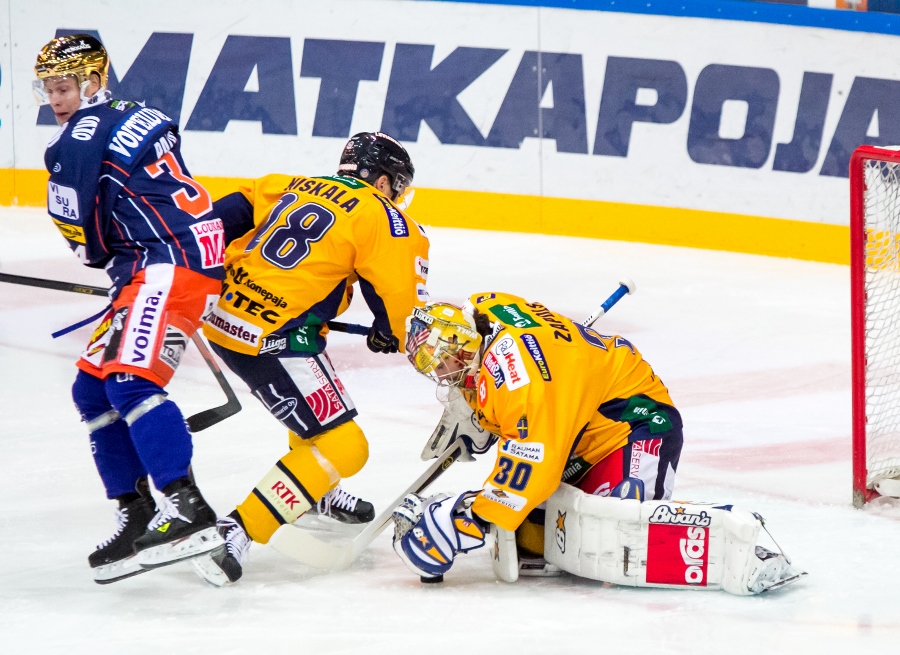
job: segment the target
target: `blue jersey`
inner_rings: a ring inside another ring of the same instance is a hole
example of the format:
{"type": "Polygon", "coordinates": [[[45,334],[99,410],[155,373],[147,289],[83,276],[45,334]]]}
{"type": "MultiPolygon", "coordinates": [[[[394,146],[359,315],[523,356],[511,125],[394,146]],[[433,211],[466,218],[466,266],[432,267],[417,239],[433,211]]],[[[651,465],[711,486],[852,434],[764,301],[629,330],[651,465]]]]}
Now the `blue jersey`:
{"type": "Polygon", "coordinates": [[[55,224],[82,261],[90,267],[105,267],[113,283],[110,294],[113,299],[135,274],[150,264],[165,263],[183,267],[216,279],[223,279],[224,235],[222,221],[214,216],[213,205],[207,191],[191,177],[181,157],[178,126],[161,111],[120,99],[78,109],[47,146],[45,164],[50,174],[48,190],[48,210],[55,224]]]}

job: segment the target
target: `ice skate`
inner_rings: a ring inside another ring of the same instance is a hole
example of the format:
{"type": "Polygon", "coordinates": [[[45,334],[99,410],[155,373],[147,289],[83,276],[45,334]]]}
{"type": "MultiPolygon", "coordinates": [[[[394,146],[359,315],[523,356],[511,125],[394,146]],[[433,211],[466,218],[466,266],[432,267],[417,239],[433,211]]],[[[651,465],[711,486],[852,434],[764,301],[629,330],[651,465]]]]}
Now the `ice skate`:
{"type": "Polygon", "coordinates": [[[196,574],[214,586],[220,587],[230,583],[234,583],[242,577],[242,563],[247,554],[252,542],[241,524],[233,518],[227,516],[218,519],[216,530],[225,543],[206,555],[192,558],[190,562],[196,574]]]}
{"type": "Polygon", "coordinates": [[[224,541],[216,529],[216,515],[204,499],[196,486],[185,481],[179,488],[163,498],[158,511],[148,526],[144,534],[133,543],[139,565],[147,569],[157,568],[207,553],[223,545],[224,541]]]}
{"type": "Polygon", "coordinates": [[[307,515],[331,518],[346,524],[359,524],[371,522],[375,516],[375,510],[373,504],[364,500],[345,491],[339,486],[326,493],[320,501],[308,511],[307,515]]]}
{"type": "Polygon", "coordinates": [[[94,580],[99,584],[107,584],[140,574],[147,570],[140,566],[136,558],[133,544],[135,540],[143,534],[152,519],[156,509],[153,498],[148,495],[140,497],[115,510],[117,529],[111,537],[98,545],[95,551],[88,558],[90,566],[94,572],[94,580]]]}
{"type": "Polygon", "coordinates": [[[785,555],[770,551],[760,546],[756,546],[755,552],[758,559],[757,570],[751,573],[749,588],[752,593],[760,593],[781,587],[795,582],[808,573],[792,565],[785,555]]]}

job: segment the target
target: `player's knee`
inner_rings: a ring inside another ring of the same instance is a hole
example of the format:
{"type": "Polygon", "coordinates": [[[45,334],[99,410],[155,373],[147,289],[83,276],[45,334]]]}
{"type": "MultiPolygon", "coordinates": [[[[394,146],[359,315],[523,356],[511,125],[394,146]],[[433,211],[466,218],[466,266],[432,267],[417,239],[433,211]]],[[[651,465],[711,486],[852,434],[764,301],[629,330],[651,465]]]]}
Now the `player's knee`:
{"type": "Polygon", "coordinates": [[[314,438],[310,441],[334,467],[343,479],[359,472],[365,464],[368,458],[368,443],[362,429],[352,420],[314,438]]]}
{"type": "Polygon", "coordinates": [[[84,422],[89,422],[113,410],[106,394],[103,381],[83,371],[79,370],[72,387],[72,398],[84,422]]]}
{"type": "Polygon", "coordinates": [[[105,380],[105,388],[106,394],[113,408],[131,425],[144,415],[156,407],[166,402],[166,395],[162,388],[155,383],[132,374],[114,373],[105,380]]]}

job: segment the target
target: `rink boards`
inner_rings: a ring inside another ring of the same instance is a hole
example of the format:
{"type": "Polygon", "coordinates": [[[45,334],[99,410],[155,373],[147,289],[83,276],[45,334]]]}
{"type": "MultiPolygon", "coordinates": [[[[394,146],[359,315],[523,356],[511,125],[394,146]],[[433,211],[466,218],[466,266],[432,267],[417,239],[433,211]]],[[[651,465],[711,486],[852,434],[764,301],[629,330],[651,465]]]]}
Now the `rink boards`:
{"type": "Polygon", "coordinates": [[[113,94],[157,106],[181,123],[187,165],[218,196],[233,190],[240,181],[272,172],[333,174],[343,141],[358,131],[382,129],[406,143],[415,163],[417,195],[409,212],[423,224],[583,236],[759,253],[838,263],[849,262],[847,167],[857,144],[900,144],[900,79],[892,54],[899,32],[892,16],[748,3],[697,4],[688,16],[678,3],[576,2],[573,9],[480,3],[344,0],[322,3],[273,0],[184,4],[166,0],[147,5],[49,1],[0,0],[0,204],[42,205],[47,191],[42,151],[57,129],[49,108],[38,109],[30,95],[36,51],[53,36],[83,31],[98,35],[111,53],[113,94]]]}

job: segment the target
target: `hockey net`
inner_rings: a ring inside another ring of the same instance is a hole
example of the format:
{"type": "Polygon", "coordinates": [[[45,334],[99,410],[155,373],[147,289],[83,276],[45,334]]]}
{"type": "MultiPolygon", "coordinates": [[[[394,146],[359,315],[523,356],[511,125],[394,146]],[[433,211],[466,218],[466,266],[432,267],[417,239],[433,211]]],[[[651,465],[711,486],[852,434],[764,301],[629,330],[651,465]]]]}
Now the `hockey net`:
{"type": "Polygon", "coordinates": [[[877,496],[888,485],[900,484],[886,481],[900,476],[900,151],[900,147],[884,147],[862,146],[852,155],[850,169],[851,211],[851,314],[853,362],[853,502],[858,508],[877,496]]]}

